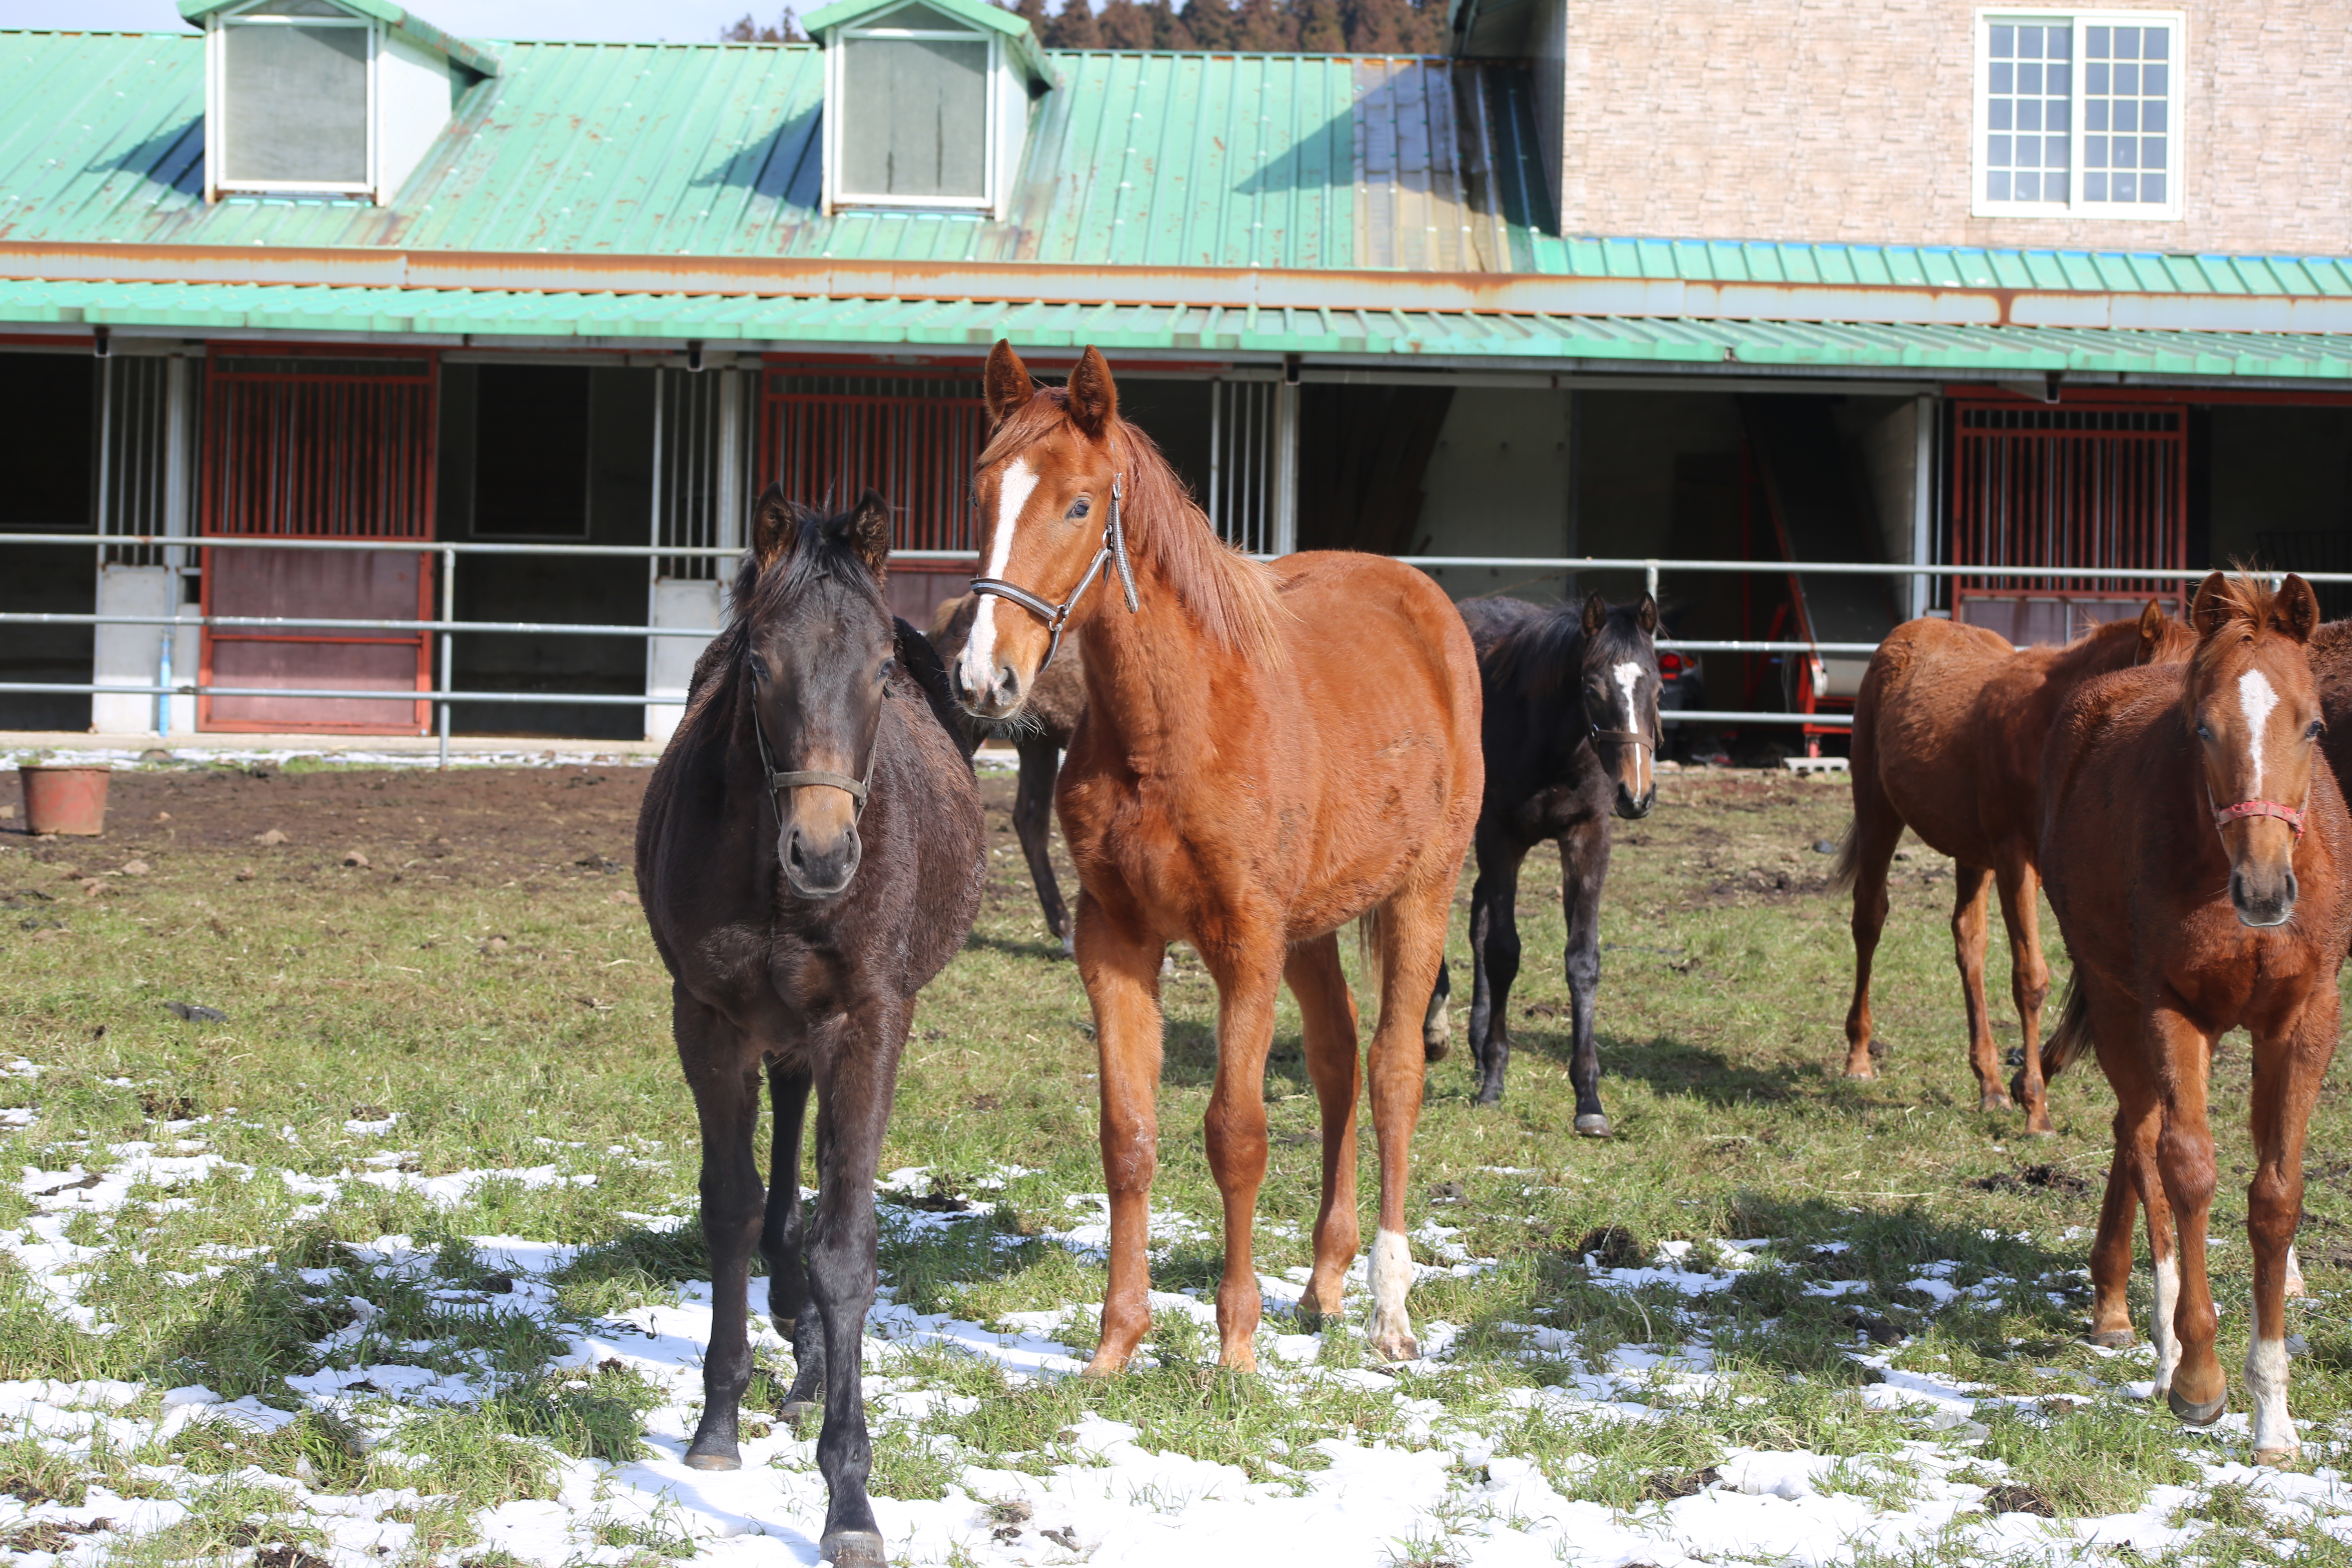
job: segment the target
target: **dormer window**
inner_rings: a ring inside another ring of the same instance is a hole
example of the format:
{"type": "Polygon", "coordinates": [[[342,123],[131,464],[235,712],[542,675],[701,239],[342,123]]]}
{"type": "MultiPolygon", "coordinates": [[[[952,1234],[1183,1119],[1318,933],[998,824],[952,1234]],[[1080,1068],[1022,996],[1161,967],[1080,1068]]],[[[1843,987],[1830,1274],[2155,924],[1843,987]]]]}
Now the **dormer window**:
{"type": "Polygon", "coordinates": [[[381,0],[181,0],[182,15],[207,30],[206,185],[208,200],[236,194],[310,194],[388,202],[447,122],[458,94],[481,77],[496,73],[497,58],[381,0]]]}
{"type": "Polygon", "coordinates": [[[1053,83],[1026,20],[979,0],[847,0],[808,16],[804,25],[826,46],[827,62],[824,151],[827,210],[848,208],[966,209],[1005,216],[1025,136],[1032,96],[1053,83]]]}

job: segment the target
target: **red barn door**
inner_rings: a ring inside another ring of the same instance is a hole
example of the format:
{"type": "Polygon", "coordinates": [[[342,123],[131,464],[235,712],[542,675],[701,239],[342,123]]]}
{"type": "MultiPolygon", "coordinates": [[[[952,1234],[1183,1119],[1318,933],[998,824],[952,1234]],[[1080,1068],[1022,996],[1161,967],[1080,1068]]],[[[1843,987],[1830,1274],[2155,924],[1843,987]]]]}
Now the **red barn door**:
{"type": "MultiPolygon", "coordinates": [[[[201,531],[207,537],[432,541],[438,363],[430,352],[384,353],[359,348],[225,344],[209,355],[201,531]]],[[[420,733],[430,728],[430,704],[406,695],[432,689],[430,641],[423,632],[376,631],[297,625],[205,630],[201,676],[205,686],[350,690],[352,697],[203,697],[198,727],[209,731],[420,733]]],[[[204,551],[203,592],[206,616],[400,620],[429,618],[434,599],[428,556],[415,552],[216,548],[204,551]]]]}

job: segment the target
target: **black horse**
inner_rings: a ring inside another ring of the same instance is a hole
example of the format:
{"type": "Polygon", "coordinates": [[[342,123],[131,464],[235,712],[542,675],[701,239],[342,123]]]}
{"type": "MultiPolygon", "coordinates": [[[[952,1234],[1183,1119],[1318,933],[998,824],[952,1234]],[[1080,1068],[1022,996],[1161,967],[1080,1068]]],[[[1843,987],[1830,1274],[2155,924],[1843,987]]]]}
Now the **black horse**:
{"type": "MultiPolygon", "coordinates": [[[[1506,1005],[1522,954],[1515,921],[1520,864],[1538,840],[1556,839],[1562,864],[1567,932],[1566,972],[1574,1012],[1571,1078],[1577,1095],[1575,1130],[1589,1136],[1607,1136],[1611,1129],[1598,1093],[1600,1061],[1594,1029],[1595,992],[1600,973],[1599,906],[1611,853],[1610,816],[1643,818],[1654,804],[1660,673],[1654,644],[1659,613],[1646,593],[1637,605],[1612,608],[1597,592],[1580,606],[1541,607],[1512,598],[1473,599],[1460,605],[1479,656],[1484,699],[1485,797],[1475,841],[1477,872],[1472,897],[1471,934],[1475,970],[1469,1033],[1482,1105],[1500,1100],[1510,1053],[1506,1005]]],[[[1442,972],[1424,1037],[1433,1058],[1443,1055],[1449,981],[1442,972]]]]}
{"type": "Polygon", "coordinates": [[[697,663],[686,715],[650,782],[638,826],[635,869],[653,938],[673,978],[675,1041],[697,1104],[702,1143],[700,1194],[715,1294],[703,1412],[685,1462],[708,1470],[739,1467],[738,1404],[753,1370],[747,1331],[749,1260],[755,1242],[769,1264],[771,1316],[793,1346],[796,1374],[782,1414],[796,1425],[822,1403],[817,1458],[830,1494],[820,1552],[841,1568],[880,1568],[886,1557],[866,1488],[871,1462],[860,1378],[862,1331],[877,1282],[874,1179],[914,995],[960,949],[977,912],[982,880],[982,818],[976,784],[950,731],[944,673],[923,636],[890,616],[883,592],[890,525],[883,498],[868,490],[850,514],[823,518],[793,506],[772,486],[756,505],[754,547],[734,584],[735,619],[697,663]],[[804,1227],[799,1184],[803,1110],[815,1089],[818,1198],[804,1227]],[[762,1069],[774,1110],[769,1181],[762,1184],[754,1149],[762,1069]]]}

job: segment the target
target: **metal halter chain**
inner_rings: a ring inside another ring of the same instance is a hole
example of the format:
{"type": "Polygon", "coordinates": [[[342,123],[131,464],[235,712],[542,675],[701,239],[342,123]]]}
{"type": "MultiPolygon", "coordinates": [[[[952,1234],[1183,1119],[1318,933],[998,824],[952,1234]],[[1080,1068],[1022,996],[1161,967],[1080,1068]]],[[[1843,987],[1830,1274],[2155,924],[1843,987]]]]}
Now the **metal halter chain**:
{"type": "Polygon", "coordinates": [[[1050,665],[1058,649],[1067,620],[1107,563],[1114,565],[1129,614],[1138,612],[1139,605],[1120,520],[1122,476],[1114,475],[1109,514],[1104,531],[1103,542],[1074,590],[1058,606],[1034,593],[1000,578],[973,578],[970,585],[975,595],[998,596],[1020,606],[1046,622],[1051,637],[1048,653],[1038,668],[1038,674],[1050,665]]]}
{"type": "MultiPolygon", "coordinates": [[[[864,781],[827,770],[777,771],[760,718],[755,696],[752,714],[756,740],[771,800],[781,825],[782,818],[781,797],[782,790],[803,785],[827,785],[848,793],[855,802],[853,822],[860,821],[869,795],[869,784],[877,756],[868,754],[867,779],[864,781]]],[[[755,689],[759,680],[755,666],[754,681],[755,689]]]]}
{"type": "Polygon", "coordinates": [[[2292,829],[2297,840],[2303,836],[2306,812],[2267,800],[2252,800],[2215,808],[2217,831],[2225,828],[2234,820],[2257,817],[2273,817],[2286,823],[2292,829]]]}

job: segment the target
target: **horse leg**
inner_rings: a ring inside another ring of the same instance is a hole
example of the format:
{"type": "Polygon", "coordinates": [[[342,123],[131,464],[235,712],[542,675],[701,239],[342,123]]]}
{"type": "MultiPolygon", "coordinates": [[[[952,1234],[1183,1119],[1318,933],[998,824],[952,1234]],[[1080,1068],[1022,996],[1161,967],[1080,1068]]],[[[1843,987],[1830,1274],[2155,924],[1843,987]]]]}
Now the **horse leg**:
{"type": "Polygon", "coordinates": [[[1205,943],[1202,955],[1219,981],[1216,1073],[1204,1119],[1206,1158],[1223,1199],[1224,1260],[1216,1299],[1222,1366],[1255,1370],[1254,1336],[1261,1319],[1261,1295],[1255,1272],[1253,1240],[1255,1209],[1267,1162],[1265,1076],[1284,948],[1277,928],[1275,935],[1205,943]]]}
{"type": "Polygon", "coordinates": [[[1139,928],[1128,910],[1113,910],[1082,888],[1075,929],[1076,956],[1097,1024],[1101,1110],[1099,1137],[1109,1208],[1108,1277],[1097,1347],[1087,1371],[1100,1376],[1123,1369],[1150,1326],[1147,1243],[1150,1188],[1156,1171],[1157,1126],[1156,1096],[1161,1067],[1162,1028],[1159,999],[1160,964],[1166,944],[1139,928]]]}
{"type": "Polygon", "coordinates": [[[2007,1109],[2009,1099],[1998,1089],[1998,1056],[1990,1026],[1983,975],[1987,940],[1988,900],[1991,873],[1986,869],[1954,862],[1955,902],[1951,921],[1956,961],[1962,981],[1969,1043],[1969,1059],[1982,1092],[1980,1109],[2007,1109]]]}
{"type": "Polygon", "coordinates": [[[1524,848],[1482,834],[1476,843],[1478,874],[1474,885],[1471,936],[1474,959],[1474,985],[1470,1027],[1473,1064],[1481,1077],[1476,1103],[1489,1105],[1498,1102],[1510,1051],[1507,1029],[1507,999],[1520,963],[1521,948],[1516,929],[1516,896],[1524,848]]]}
{"type": "Polygon", "coordinates": [[[772,1121],[768,1195],[760,1248],[769,1266],[770,1317],[777,1331],[794,1346],[795,1376],[780,1415],[797,1428],[822,1399],[824,1343],[815,1315],[808,1311],[807,1277],[803,1254],[805,1226],[800,1184],[802,1141],[812,1079],[807,1068],[790,1069],[779,1063],[768,1070],[772,1121]]]}
{"type": "MultiPolygon", "coordinates": [[[[2159,1010],[2149,1015],[2144,1032],[2162,1107],[2162,1128],[2158,1140],[2157,1159],[2163,1190],[2175,1215],[2179,1249],[2178,1298],[2173,1315],[2179,1354],[2167,1398],[2173,1414],[2191,1426],[2210,1425],[2226,1407],[2226,1379],[2215,1352],[2216,1320],[2210,1292],[2206,1252],[2210,1203],[2216,1182],[2214,1143],[2209,1122],[2206,1078],[2211,1043],[2179,1014],[2159,1010]]],[[[2162,1263],[2158,1263],[2159,1310],[2163,1293],[2162,1263]]]]}
{"type": "MultiPolygon", "coordinates": [[[[2020,850],[2004,858],[2008,862],[1996,869],[1996,879],[2004,925],[2010,940],[2013,999],[2019,1015],[2024,1060],[2011,1088],[2026,1114],[2029,1136],[2053,1136],[2041,1059],[2041,1011],[2050,988],[2049,973],[2042,955],[2038,932],[2039,874],[2020,850]]],[[[1981,1110],[2002,1109],[2011,1102],[2000,1090],[1997,1075],[1990,1080],[1980,1077],[1981,1110]]]]}
{"type": "Polygon", "coordinates": [[[2288,1410],[2284,1304],[2294,1237],[2302,1213],[2304,1146],[2310,1114],[2337,1037],[2338,994],[2331,975],[2316,984],[2293,1030],[2281,1039],[2256,1043],[2251,1118],[2258,1166],[2249,1189],[2248,1228],[2255,1262],[2246,1377],[2252,1410],[2252,1446],[2256,1463],[2284,1465],[2295,1460],[2300,1442],[2288,1410]]]}
{"type": "Polygon", "coordinates": [[[1073,950],[1069,919],[1061,896],[1051,857],[1051,820],[1055,785],[1059,765],[1059,750],[1048,737],[1030,733],[1016,742],[1019,768],[1013,820],[1049,931],[1064,942],[1066,953],[1073,950]]]}
{"type": "Polygon", "coordinates": [[[1567,931],[1565,967],[1571,1002],[1573,1051],[1570,1071],[1576,1094],[1575,1132],[1589,1137],[1608,1137],[1612,1131],[1598,1092],[1600,1071],[1596,1028],[1597,985],[1600,973],[1600,903],[1610,858],[1610,831],[1605,819],[1598,819],[1561,836],[1558,841],[1563,870],[1563,900],[1567,931]]]}
{"type": "Polygon", "coordinates": [[[873,1301],[877,1272],[874,1184],[910,1010],[896,998],[870,998],[830,1031],[833,1047],[823,1058],[817,1146],[819,1190],[808,1250],[808,1277],[824,1342],[824,1416],[816,1447],[816,1463],[828,1486],[828,1507],[819,1555],[840,1568],[885,1568],[884,1546],[867,1492],[871,1450],[862,1394],[862,1332],[873,1301]]]}
{"type": "MultiPolygon", "coordinates": [[[[2122,1348],[2136,1342],[2126,1296],[2134,1258],[2134,1226],[2145,1200],[2153,1194],[2149,1228],[2151,1251],[2156,1262],[2159,1295],[2166,1302],[2151,1330],[2158,1349],[2172,1344],[2168,1312],[2177,1277],[2171,1254],[2168,1214],[2156,1173],[2155,1153],[2161,1119],[2153,1097],[2137,1084],[2129,1094],[2118,1089],[2118,1107],[2114,1119],[2114,1152],[2091,1258],[2094,1298],[2090,1342],[2109,1348],[2122,1348]]],[[[2168,1360],[2159,1371],[2168,1380],[2170,1363],[2168,1360]]]]}
{"type": "Polygon", "coordinates": [[[1441,962],[1430,1005],[1423,1022],[1424,1058],[1431,1063],[1441,1062],[1450,1052],[1450,973],[1448,966],[1441,962]]]}
{"type": "Polygon", "coordinates": [[[1854,989],[1844,1028],[1850,1048],[1843,1075],[1853,1079],[1874,1079],[1874,1024],[1870,1005],[1870,982],[1875,952],[1889,910],[1888,868],[1906,826],[1878,783],[1872,760],[1857,755],[1853,765],[1854,817],[1850,850],[1853,902],[1850,927],[1855,952],[1854,989]]]}
{"type": "MultiPolygon", "coordinates": [[[[1370,1052],[1370,1102],[1380,1164],[1378,1228],[1366,1269],[1373,1304],[1366,1335],[1373,1351],[1391,1361],[1414,1360],[1420,1353],[1412,1330],[1407,1300],[1414,1271],[1404,1230],[1411,1142],[1425,1091],[1424,1056],[1417,1035],[1443,955],[1452,890],[1451,877],[1402,889],[1389,896],[1379,922],[1381,973],[1381,1005],[1370,1052]]],[[[1499,1094],[1500,1066],[1491,1082],[1499,1094]]]]}
{"type": "Polygon", "coordinates": [[[757,1081],[759,1051],[721,1015],[687,995],[680,988],[674,1002],[674,1026],[682,1065],[696,1103],[702,1149],[699,1187],[703,1226],[711,1264],[714,1315],[705,1360],[705,1407],[684,1462],[698,1469],[736,1469],[740,1464],[738,1433],[739,1402],[751,1379],[751,1356],[748,1337],[748,1277],[751,1254],[760,1237],[764,1195],[752,1148],[759,1111],[757,1081]]]}
{"type": "Polygon", "coordinates": [[[1315,1226],[1312,1273],[1298,1307],[1302,1321],[1312,1322],[1336,1316],[1341,1305],[1344,1277],[1354,1259],[1360,1239],[1358,1213],[1356,1113],[1360,1086],[1357,1011],[1341,966],[1336,933],[1292,947],[1284,973],[1302,1013],[1305,1063],[1318,1100],[1322,1142],[1322,1199],[1315,1226]]]}

